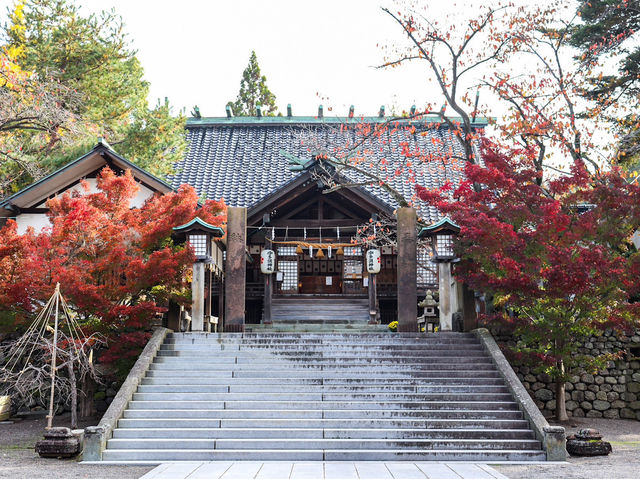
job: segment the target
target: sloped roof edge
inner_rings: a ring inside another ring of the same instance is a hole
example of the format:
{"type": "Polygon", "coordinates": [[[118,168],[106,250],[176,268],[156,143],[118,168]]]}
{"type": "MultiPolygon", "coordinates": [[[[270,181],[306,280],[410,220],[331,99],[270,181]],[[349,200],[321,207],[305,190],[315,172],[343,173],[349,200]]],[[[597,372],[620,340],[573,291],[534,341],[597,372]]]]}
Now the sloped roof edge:
{"type": "Polygon", "coordinates": [[[197,229],[199,225],[203,229],[210,232],[216,236],[221,238],[224,234],[224,230],[222,228],[212,225],[208,223],[196,216],[194,219],[187,223],[179,226],[173,227],[173,230],[177,232],[186,232],[193,229],[197,229]]]}
{"type": "Polygon", "coordinates": [[[137,176],[145,179],[156,186],[158,191],[166,192],[175,190],[170,184],[134,164],[114,151],[107,142],[100,138],[95,147],[75,160],[73,160],[55,171],[17,192],[0,202],[0,208],[8,209],[18,199],[27,193],[36,190],[43,185],[52,179],[62,174],[71,170],[77,165],[96,154],[107,153],[116,163],[121,163],[124,169],[130,169],[135,172],[137,176]]]}

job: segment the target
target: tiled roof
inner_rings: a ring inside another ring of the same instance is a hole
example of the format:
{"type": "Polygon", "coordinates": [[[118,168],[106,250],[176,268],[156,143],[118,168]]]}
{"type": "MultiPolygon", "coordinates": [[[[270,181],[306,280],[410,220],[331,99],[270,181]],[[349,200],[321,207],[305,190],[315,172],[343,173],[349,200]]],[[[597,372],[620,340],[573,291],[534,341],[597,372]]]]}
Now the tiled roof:
{"type": "MultiPolygon", "coordinates": [[[[223,198],[228,205],[250,207],[296,178],[301,172],[289,171],[289,161],[281,152],[306,160],[311,159],[310,142],[317,141],[332,145],[344,145],[356,138],[352,130],[339,128],[341,121],[322,121],[306,118],[261,118],[239,118],[191,119],[187,124],[188,151],[184,159],[176,164],[176,173],[168,180],[175,188],[184,183],[192,185],[200,195],[212,199],[223,198]]],[[[447,180],[457,184],[462,177],[462,165],[455,161],[446,162],[438,161],[426,162],[414,161],[415,183],[407,182],[406,175],[394,176],[392,171],[407,158],[401,154],[402,142],[408,142],[412,149],[416,147],[423,153],[441,157],[440,151],[452,151],[462,155],[462,149],[446,126],[432,125],[423,134],[411,135],[403,128],[397,129],[396,133],[387,133],[384,139],[369,139],[363,147],[371,160],[362,164],[362,168],[379,168],[381,159],[386,158],[387,170],[381,174],[409,200],[414,195],[416,184],[431,188],[442,186],[447,180]]],[[[379,186],[364,186],[365,190],[393,208],[397,205],[392,196],[379,186]]],[[[440,217],[435,208],[418,204],[419,215],[429,222],[436,222],[440,217]]],[[[364,176],[345,171],[346,175],[357,182],[364,176]]]]}

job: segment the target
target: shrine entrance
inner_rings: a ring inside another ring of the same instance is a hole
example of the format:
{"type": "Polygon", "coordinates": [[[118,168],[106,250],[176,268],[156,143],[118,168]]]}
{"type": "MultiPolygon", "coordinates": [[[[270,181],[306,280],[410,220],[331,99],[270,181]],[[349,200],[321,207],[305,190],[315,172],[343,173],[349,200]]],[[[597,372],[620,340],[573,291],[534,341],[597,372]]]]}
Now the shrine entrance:
{"type": "Polygon", "coordinates": [[[303,247],[281,246],[276,248],[278,260],[278,272],[276,276],[277,287],[276,294],[339,295],[363,295],[367,294],[368,277],[365,271],[361,247],[331,247],[323,248],[303,247]]]}

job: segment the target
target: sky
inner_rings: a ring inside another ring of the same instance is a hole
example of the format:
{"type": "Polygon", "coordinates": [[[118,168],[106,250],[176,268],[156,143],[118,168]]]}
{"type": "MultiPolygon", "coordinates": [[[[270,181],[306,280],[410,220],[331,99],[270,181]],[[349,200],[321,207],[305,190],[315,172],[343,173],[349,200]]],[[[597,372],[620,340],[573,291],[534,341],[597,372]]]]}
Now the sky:
{"type": "MultiPolygon", "coordinates": [[[[145,70],[145,75],[151,86],[149,99],[152,104],[166,96],[177,109],[185,108],[188,114],[194,105],[198,105],[203,116],[224,116],[226,103],[237,96],[242,73],[248,62],[251,51],[255,50],[262,71],[281,111],[286,111],[286,105],[291,102],[294,115],[316,115],[319,103],[337,115],[346,115],[350,105],[354,104],[356,114],[375,115],[383,103],[389,110],[394,104],[398,110],[408,110],[412,104],[423,105],[430,101],[442,103],[434,87],[425,80],[426,66],[418,65],[383,70],[374,68],[383,62],[383,52],[379,45],[390,43],[401,44],[405,41],[399,27],[380,7],[383,2],[376,0],[323,0],[319,1],[295,0],[244,0],[240,2],[211,0],[77,0],[83,11],[92,12],[113,8],[122,16],[133,45],[145,70]]],[[[429,9],[441,2],[428,0],[429,9]]],[[[0,0],[0,4],[9,5],[13,0],[0,0]]],[[[3,17],[6,9],[0,8],[3,17]]]]}

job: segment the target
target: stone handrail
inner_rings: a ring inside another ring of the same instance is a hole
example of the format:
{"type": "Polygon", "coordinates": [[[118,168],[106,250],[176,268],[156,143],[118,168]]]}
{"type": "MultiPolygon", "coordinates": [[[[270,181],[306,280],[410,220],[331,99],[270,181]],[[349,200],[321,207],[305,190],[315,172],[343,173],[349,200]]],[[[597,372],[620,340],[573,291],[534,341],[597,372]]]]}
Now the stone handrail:
{"type": "Polygon", "coordinates": [[[485,328],[473,329],[473,334],[478,338],[496,366],[501,376],[517,402],[521,410],[533,429],[537,439],[541,441],[547,457],[547,461],[566,461],[565,432],[564,427],[556,426],[550,426],[518,378],[489,331],[485,328]]]}
{"type": "Polygon", "coordinates": [[[101,461],[103,452],[106,447],[107,440],[111,438],[114,429],[117,425],[117,421],[121,418],[129,402],[132,398],[142,378],[143,378],[170,330],[166,328],[156,328],[152,336],[145,347],[122,385],[97,426],[90,426],[85,428],[83,454],[83,461],[101,461]]]}

